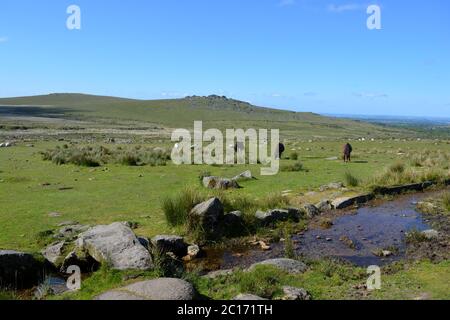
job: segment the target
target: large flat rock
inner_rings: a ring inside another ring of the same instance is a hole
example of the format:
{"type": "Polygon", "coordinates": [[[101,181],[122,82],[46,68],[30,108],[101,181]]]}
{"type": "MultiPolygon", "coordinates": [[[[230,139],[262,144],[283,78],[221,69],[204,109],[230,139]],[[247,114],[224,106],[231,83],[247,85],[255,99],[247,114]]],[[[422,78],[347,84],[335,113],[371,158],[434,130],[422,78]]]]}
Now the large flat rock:
{"type": "Polygon", "coordinates": [[[336,209],[344,209],[357,204],[361,204],[366,203],[374,198],[374,195],[370,193],[366,194],[365,194],[349,197],[344,197],[336,198],[336,199],[332,201],[332,206],[336,209]]]}
{"type": "Polygon", "coordinates": [[[196,295],[194,287],[188,282],[182,279],[170,278],[160,278],[157,279],[135,283],[122,288],[109,291],[102,294],[95,298],[98,300],[175,300],[186,301],[195,299],[196,295]]]}
{"type": "Polygon", "coordinates": [[[248,271],[253,271],[256,267],[261,266],[272,266],[291,274],[298,274],[303,273],[307,270],[307,266],[302,262],[297,260],[283,258],[279,258],[277,259],[271,259],[256,263],[249,267],[248,271]]]}
{"type": "Polygon", "coordinates": [[[100,263],[108,263],[114,269],[123,270],[132,269],[147,270],[153,267],[152,259],[148,250],[144,247],[131,229],[123,223],[114,223],[110,225],[102,225],[94,227],[79,235],[77,242],[78,249],[84,250],[94,259],[100,263]]]}

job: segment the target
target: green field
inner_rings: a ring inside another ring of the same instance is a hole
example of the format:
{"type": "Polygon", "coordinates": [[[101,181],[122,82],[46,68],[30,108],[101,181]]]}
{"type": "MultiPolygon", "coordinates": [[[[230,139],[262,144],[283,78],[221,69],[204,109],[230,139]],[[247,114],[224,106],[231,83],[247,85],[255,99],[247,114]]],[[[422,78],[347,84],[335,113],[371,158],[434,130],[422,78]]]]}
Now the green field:
{"type": "MultiPolygon", "coordinates": [[[[361,179],[368,179],[387,165],[402,159],[407,162],[408,157],[424,150],[449,150],[449,145],[444,142],[435,144],[428,141],[414,142],[392,141],[358,142],[354,144],[354,163],[346,164],[339,160],[325,160],[330,157],[339,156],[343,141],[333,142],[299,143],[288,149],[296,149],[304,166],[307,171],[295,172],[281,172],[275,176],[259,176],[259,166],[176,166],[170,163],[166,166],[152,167],[133,167],[118,165],[94,168],[79,167],[72,165],[58,165],[43,160],[39,152],[64,142],[36,142],[34,147],[28,147],[22,144],[9,148],[0,149],[0,196],[1,206],[0,223],[2,227],[0,238],[0,248],[31,250],[39,249],[35,240],[38,232],[55,228],[57,223],[70,220],[91,225],[109,223],[115,221],[135,221],[141,223],[137,233],[148,236],[164,233],[173,232],[166,224],[161,207],[161,200],[166,196],[174,196],[186,187],[194,187],[202,191],[198,178],[201,173],[207,171],[217,176],[232,177],[249,168],[259,180],[242,182],[243,189],[228,191],[232,196],[247,195],[256,199],[261,198],[273,192],[280,192],[288,190],[298,193],[316,189],[320,186],[335,181],[343,181],[345,172],[349,171],[361,179]],[[51,212],[61,213],[61,217],[54,218],[48,217],[51,212]],[[399,156],[399,150],[406,153],[399,156]],[[59,190],[66,187],[70,190],[59,190]]],[[[292,160],[282,160],[281,165],[297,162],[292,160]]]]}

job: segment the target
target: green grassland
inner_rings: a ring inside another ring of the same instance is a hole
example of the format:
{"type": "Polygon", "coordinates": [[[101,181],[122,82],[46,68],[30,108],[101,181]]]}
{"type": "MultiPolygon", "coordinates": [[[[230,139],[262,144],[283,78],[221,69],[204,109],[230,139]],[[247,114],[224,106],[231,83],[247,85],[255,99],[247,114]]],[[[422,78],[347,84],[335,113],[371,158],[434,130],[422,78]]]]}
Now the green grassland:
{"type": "MultiPolygon", "coordinates": [[[[167,166],[152,167],[148,166],[139,167],[118,165],[107,165],[102,167],[90,168],[71,165],[59,165],[43,160],[40,152],[65,142],[37,142],[34,147],[27,147],[24,142],[13,147],[0,149],[0,223],[2,230],[0,234],[0,248],[27,250],[35,250],[40,249],[36,241],[36,233],[54,228],[58,222],[70,220],[92,225],[117,221],[135,221],[140,223],[138,233],[148,236],[174,232],[166,224],[160,203],[164,197],[176,195],[185,187],[197,188],[202,192],[206,192],[200,185],[198,177],[206,171],[218,176],[233,177],[249,167],[258,180],[242,182],[243,189],[228,191],[231,196],[237,197],[244,195],[258,200],[271,193],[292,190],[294,194],[311,190],[333,181],[344,181],[345,172],[350,172],[361,180],[368,179],[388,165],[402,159],[407,162],[408,157],[424,150],[449,150],[449,145],[445,142],[417,141],[413,142],[395,141],[367,141],[354,143],[354,163],[346,164],[339,160],[325,160],[329,157],[339,156],[343,141],[334,142],[296,143],[287,150],[295,149],[305,170],[297,172],[281,172],[275,176],[259,176],[259,166],[222,166],[190,165],[176,166],[169,162],[167,166]],[[53,212],[61,213],[61,217],[53,218],[48,215],[53,212]]],[[[297,161],[284,159],[280,162],[282,166],[297,161]]]]}

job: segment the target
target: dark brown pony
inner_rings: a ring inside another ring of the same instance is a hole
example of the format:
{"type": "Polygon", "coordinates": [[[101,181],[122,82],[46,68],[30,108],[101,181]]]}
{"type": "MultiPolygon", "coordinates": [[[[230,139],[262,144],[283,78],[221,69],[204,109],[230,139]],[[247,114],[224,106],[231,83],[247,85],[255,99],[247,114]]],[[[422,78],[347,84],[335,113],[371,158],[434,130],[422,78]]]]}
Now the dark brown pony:
{"type": "Polygon", "coordinates": [[[344,162],[351,162],[351,154],[353,150],[352,147],[348,142],[344,147],[343,150],[344,158],[344,162]]]}

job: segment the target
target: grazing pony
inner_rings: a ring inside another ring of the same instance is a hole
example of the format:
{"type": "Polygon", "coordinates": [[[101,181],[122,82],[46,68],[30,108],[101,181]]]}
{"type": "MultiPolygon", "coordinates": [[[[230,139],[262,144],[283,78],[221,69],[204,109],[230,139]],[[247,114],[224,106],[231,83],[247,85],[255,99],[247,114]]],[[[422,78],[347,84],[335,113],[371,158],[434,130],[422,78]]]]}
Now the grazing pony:
{"type": "Polygon", "coordinates": [[[348,142],[344,147],[343,150],[344,158],[344,162],[351,162],[351,154],[353,150],[352,147],[348,142]]]}
{"type": "Polygon", "coordinates": [[[283,143],[279,143],[278,148],[275,154],[275,158],[277,159],[281,159],[283,152],[284,154],[285,148],[285,147],[283,143]]]}

